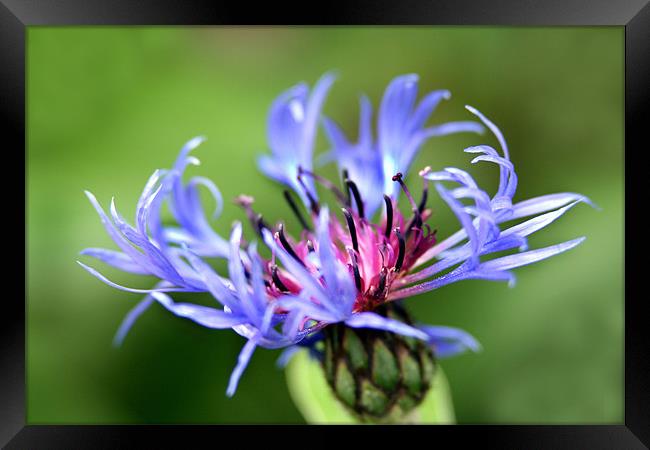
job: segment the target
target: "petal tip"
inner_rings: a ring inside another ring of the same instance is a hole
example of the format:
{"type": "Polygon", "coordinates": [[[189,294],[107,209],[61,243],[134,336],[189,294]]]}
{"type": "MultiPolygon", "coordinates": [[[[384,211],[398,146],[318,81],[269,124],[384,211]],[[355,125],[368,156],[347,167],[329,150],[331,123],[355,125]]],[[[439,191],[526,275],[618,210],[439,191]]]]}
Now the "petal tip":
{"type": "Polygon", "coordinates": [[[189,151],[194,149],[200,145],[202,143],[208,139],[204,136],[200,135],[195,137],[191,139],[186,143],[186,147],[189,151]]]}
{"type": "Polygon", "coordinates": [[[477,115],[480,112],[477,109],[470,105],[465,105],[465,109],[467,110],[473,114],[477,115]]]}

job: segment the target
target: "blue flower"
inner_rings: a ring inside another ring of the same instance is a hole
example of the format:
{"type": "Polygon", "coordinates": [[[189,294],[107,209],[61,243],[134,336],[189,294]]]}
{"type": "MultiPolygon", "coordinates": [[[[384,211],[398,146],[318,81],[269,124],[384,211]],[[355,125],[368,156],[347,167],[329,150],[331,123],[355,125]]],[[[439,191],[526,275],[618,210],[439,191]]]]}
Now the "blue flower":
{"type": "Polygon", "coordinates": [[[269,259],[258,253],[256,241],[244,241],[242,223],[235,223],[228,241],[213,231],[199,198],[199,186],[208,189],[217,204],[213,217],[219,216],[223,203],[219,189],[207,178],[194,177],[184,184],[182,178],[187,166],[199,164],[189,153],[204,140],[198,137],[186,143],[171,170],[156,171],[147,182],[136,207],[135,227],[124,220],[112,200],[109,217],[92,194],[87,193],[107,232],[121,251],[93,248],[81,252],[126,272],[156,277],[156,285],[148,290],[126,287],[107,279],[98,271],[80,262],[87,271],[112,287],[146,295],[127,315],[116,333],[115,344],[120,344],[139,316],[156,302],[173,314],[211,329],[232,329],[246,339],[228,384],[227,395],[232,395],[256,347],[285,350],[279,362],[284,365],[295,352],[306,347],[318,356],[316,346],[325,327],[340,323],[348,327],[389,331],[427,342],[439,358],[481,349],[476,339],[463,330],[439,325],[410,325],[375,312],[383,305],[424,293],[464,279],[482,279],[514,283],[512,269],[558,255],[582,243],[584,237],[529,251],[527,237],[552,223],[580,202],[593,205],[587,197],[574,193],[557,193],[514,202],[518,179],[505,139],[498,127],[475,108],[466,107],[479,121],[452,122],[427,127],[425,123],[441,99],[449,99],[449,91],[432,91],[417,104],[417,75],[396,77],[386,89],[379,111],[376,139],[372,135],[370,102],[362,96],[358,143],[351,144],[332,120],[322,119],[332,147],[324,160],[335,161],[343,173],[344,194],[334,183],[313,172],[314,141],[323,103],[335,77],[326,73],[311,90],[302,83],[283,93],[272,105],[268,125],[270,155],[259,157],[258,164],[264,173],[294,190],[305,204],[307,220],[286,190],[285,197],[304,228],[295,240],[281,222],[271,227],[253,212],[250,198],[238,199],[271,255],[269,259]],[[500,151],[483,144],[464,149],[474,156],[471,163],[490,162],[499,169],[499,186],[493,196],[484,191],[466,170],[450,167],[435,171],[428,167],[418,173],[426,181],[420,202],[416,202],[404,179],[421,145],[430,137],[465,131],[480,132],[486,127],[499,143],[500,151]],[[458,219],[461,228],[442,241],[430,227],[431,212],[427,207],[429,182],[458,219]],[[217,304],[211,307],[173,300],[171,292],[209,292],[217,304]],[[341,209],[320,205],[315,182],[332,191],[341,209]],[[219,275],[205,258],[227,259],[228,276],[219,275]],[[167,204],[176,225],[164,226],[161,219],[162,206],[167,204]],[[397,197],[403,191],[411,208],[406,215],[398,208],[397,197]],[[525,218],[522,222],[502,228],[503,223],[525,218]],[[374,222],[369,219],[379,210],[384,211],[374,222]],[[493,257],[495,253],[506,251],[508,255],[493,257]]]}

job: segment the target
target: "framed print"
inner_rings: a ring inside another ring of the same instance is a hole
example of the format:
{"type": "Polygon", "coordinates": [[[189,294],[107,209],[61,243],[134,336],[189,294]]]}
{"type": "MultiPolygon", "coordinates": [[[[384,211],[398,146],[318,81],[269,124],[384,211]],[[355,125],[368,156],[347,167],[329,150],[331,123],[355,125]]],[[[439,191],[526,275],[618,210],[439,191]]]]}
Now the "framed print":
{"type": "Polygon", "coordinates": [[[2,345],[2,442],[9,448],[68,448],[181,445],[189,439],[216,439],[225,434],[263,440],[268,433],[327,434],[333,425],[338,436],[407,433],[417,439],[479,439],[501,448],[645,448],[648,444],[648,341],[635,272],[640,246],[627,240],[642,235],[635,201],[642,191],[636,160],[647,104],[650,7],[644,1],[511,4],[507,2],[415,2],[408,8],[392,2],[324,7],[318,16],[276,7],[264,18],[259,10],[197,2],[3,2],[1,7],[2,109],[11,139],[6,152],[25,168],[23,199],[8,189],[5,200],[25,217],[24,285],[6,297],[2,345]]]}

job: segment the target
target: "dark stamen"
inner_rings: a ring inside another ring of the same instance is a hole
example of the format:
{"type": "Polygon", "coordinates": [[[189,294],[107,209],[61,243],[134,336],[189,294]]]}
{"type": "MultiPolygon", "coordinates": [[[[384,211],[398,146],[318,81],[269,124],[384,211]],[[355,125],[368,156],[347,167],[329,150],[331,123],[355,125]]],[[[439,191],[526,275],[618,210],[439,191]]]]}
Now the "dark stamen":
{"type": "Polygon", "coordinates": [[[421,212],[425,205],[428,194],[427,191],[427,184],[425,184],[423,191],[423,197],[420,205],[417,205],[412,195],[403,180],[403,175],[401,172],[397,172],[392,178],[392,180],[398,182],[408,199],[411,205],[414,216],[407,226],[406,229],[406,238],[409,237],[413,228],[420,229],[423,223],[421,215],[421,212]]]}
{"type": "Polygon", "coordinates": [[[346,182],[349,178],[349,174],[348,170],[344,168],[343,170],[342,168],[342,176],[343,186],[346,196],[347,201],[346,203],[347,205],[351,205],[351,200],[350,191],[346,184],[346,182]]]}
{"type": "Polygon", "coordinates": [[[303,174],[310,176],[315,180],[320,183],[326,188],[330,190],[337,198],[342,204],[350,206],[348,200],[338,187],[337,187],[331,182],[325,178],[301,167],[299,167],[298,170],[299,175],[298,176],[300,179],[303,174]]]}
{"type": "Polygon", "coordinates": [[[312,231],[300,211],[293,198],[288,190],[284,190],[283,194],[290,207],[305,230],[312,231]]]}
{"type": "Polygon", "coordinates": [[[355,282],[355,286],[356,286],[358,291],[361,292],[362,290],[361,278],[360,275],[358,265],[354,264],[356,265],[353,265],[353,270],[355,282]]]}
{"type": "Polygon", "coordinates": [[[355,251],[359,251],[357,236],[355,223],[351,214],[347,209],[343,208],[342,207],[342,211],[345,217],[348,227],[352,242],[352,245],[355,251]]]}
{"type": "Polygon", "coordinates": [[[271,268],[271,274],[273,282],[278,289],[283,292],[287,292],[290,290],[284,284],[281,280],[278,275],[278,267],[274,264],[271,268]]]}
{"type": "Polygon", "coordinates": [[[354,198],[358,213],[359,217],[363,219],[364,217],[364,208],[360,193],[356,184],[352,180],[346,179],[345,183],[348,189],[348,192],[352,192],[352,195],[354,198]]]}
{"type": "Polygon", "coordinates": [[[309,252],[311,253],[315,251],[314,245],[313,244],[311,240],[307,240],[307,247],[309,252]]]}
{"type": "Polygon", "coordinates": [[[304,182],[301,175],[300,169],[299,168],[299,173],[297,177],[299,183],[307,196],[310,203],[310,208],[314,214],[319,214],[320,210],[320,206],[307,187],[304,182]]]}
{"type": "Polygon", "coordinates": [[[392,227],[393,219],[393,211],[392,200],[388,196],[384,194],[384,198],[386,206],[386,221],[385,238],[389,238],[392,227]]]}
{"type": "Polygon", "coordinates": [[[418,207],[415,201],[408,188],[404,182],[402,178],[403,178],[403,174],[401,172],[397,172],[392,178],[392,181],[397,181],[400,185],[402,189],[407,197],[412,207],[412,208],[417,209],[418,207]]]}
{"type": "Polygon", "coordinates": [[[399,247],[398,256],[394,267],[394,271],[397,272],[401,269],[404,260],[405,254],[405,241],[404,237],[400,232],[399,228],[395,228],[394,231],[398,239],[399,243],[399,247]]]}
{"type": "Polygon", "coordinates": [[[360,274],[356,255],[353,251],[349,251],[352,263],[353,272],[356,286],[358,291],[360,292],[362,291],[362,287],[360,274]]]}
{"type": "Polygon", "coordinates": [[[421,214],[425,209],[428,197],[428,183],[425,180],[422,196],[418,209],[421,214]]]}
{"type": "Polygon", "coordinates": [[[303,262],[298,256],[288,241],[284,233],[284,228],[283,224],[279,224],[278,228],[279,230],[277,234],[281,243],[283,247],[295,260],[299,262],[304,266],[303,262]]]}
{"type": "Polygon", "coordinates": [[[406,234],[406,238],[408,238],[413,230],[416,229],[421,229],[423,224],[423,221],[420,212],[416,207],[415,209],[413,209],[414,216],[413,217],[407,226],[406,234]]]}
{"type": "Polygon", "coordinates": [[[260,235],[263,235],[262,230],[265,229],[269,229],[270,231],[270,228],[263,219],[262,215],[261,213],[257,215],[256,220],[256,224],[258,231],[260,235]]]}

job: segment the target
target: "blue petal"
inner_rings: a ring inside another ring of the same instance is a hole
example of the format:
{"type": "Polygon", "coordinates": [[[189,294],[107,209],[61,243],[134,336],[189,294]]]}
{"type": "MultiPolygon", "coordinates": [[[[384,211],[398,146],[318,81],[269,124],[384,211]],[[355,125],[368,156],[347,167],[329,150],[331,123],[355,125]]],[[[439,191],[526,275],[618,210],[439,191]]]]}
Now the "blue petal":
{"type": "Polygon", "coordinates": [[[434,347],[435,357],[442,358],[450,357],[468,350],[476,352],[480,351],[481,347],[477,340],[467,332],[453,327],[439,326],[422,325],[418,327],[428,335],[428,343],[434,347]]]}
{"type": "Polygon", "coordinates": [[[504,153],[505,158],[509,160],[509,154],[507,145],[503,136],[501,132],[495,124],[488,119],[480,112],[475,108],[466,104],[466,109],[476,116],[490,129],[497,139],[504,153]]]}
{"type": "Polygon", "coordinates": [[[409,287],[394,291],[389,294],[389,299],[394,300],[408,297],[428,292],[458,281],[469,279],[481,279],[495,281],[507,281],[511,286],[514,282],[514,274],[501,270],[483,270],[481,265],[474,268],[468,261],[450,272],[444,275],[429,281],[409,287]]]}
{"type": "Polygon", "coordinates": [[[257,250],[257,246],[256,242],[251,242],[248,251],[251,264],[251,276],[250,283],[253,290],[251,297],[255,305],[258,312],[264,311],[267,305],[266,296],[266,289],[263,276],[263,269],[257,250]]]}
{"type": "Polygon", "coordinates": [[[370,149],[373,143],[372,132],[372,106],[370,101],[364,94],[360,98],[360,116],[359,121],[358,144],[360,147],[370,149]]]}
{"type": "MultiPolygon", "coordinates": [[[[314,140],[322,106],[329,90],[336,77],[328,72],[315,85],[308,98],[309,89],[304,83],[293,87],[279,96],[274,102],[269,113],[268,128],[268,138],[273,156],[261,156],[258,161],[259,169],[268,176],[291,187],[301,198],[305,205],[309,205],[308,197],[301,186],[297,179],[299,166],[310,171],[312,164],[314,140]]],[[[313,180],[305,177],[304,182],[311,195],[316,196],[313,180]]]]}
{"type": "Polygon", "coordinates": [[[416,108],[410,120],[409,132],[414,132],[424,126],[426,122],[440,102],[443,100],[449,100],[451,97],[451,93],[447,90],[437,90],[426,95],[420,102],[416,108]]]}
{"type": "Polygon", "coordinates": [[[168,229],[156,233],[173,242],[187,245],[195,252],[203,256],[222,257],[228,257],[228,243],[212,229],[206,217],[199,195],[198,186],[205,186],[215,200],[216,205],[213,218],[217,217],[221,212],[223,200],[220,192],[213,182],[203,177],[194,177],[185,186],[182,181],[182,176],[189,159],[184,156],[203,140],[198,138],[187,144],[181,152],[173,171],[167,176],[163,182],[166,192],[171,191],[169,207],[175,219],[179,224],[182,230],[168,229]]]}
{"type": "Polygon", "coordinates": [[[120,325],[113,339],[113,345],[117,347],[121,346],[126,336],[136,321],[150,306],[154,302],[154,298],[149,294],[131,310],[127,314],[120,325]]]}
{"type": "Polygon", "coordinates": [[[469,237],[469,241],[472,248],[472,256],[473,264],[478,264],[478,255],[481,244],[471,218],[465,211],[463,205],[449,194],[447,190],[441,185],[437,183],[436,187],[441,197],[450,207],[461,223],[465,231],[469,237]]]}
{"type": "Polygon", "coordinates": [[[341,264],[336,257],[332,249],[333,243],[330,237],[329,230],[330,222],[329,213],[327,207],[323,207],[319,215],[317,232],[318,240],[318,252],[321,264],[321,271],[325,281],[325,286],[328,298],[332,299],[335,306],[341,317],[347,317],[350,313],[354,302],[356,298],[356,288],[353,280],[346,267],[341,264]]]}
{"type": "Polygon", "coordinates": [[[369,328],[387,331],[422,340],[427,340],[428,336],[423,331],[399,321],[381,316],[378,314],[371,312],[363,312],[354,314],[344,322],[346,325],[353,328],[369,328]]]}
{"type": "Polygon", "coordinates": [[[302,350],[306,348],[296,345],[288,347],[284,350],[279,357],[276,362],[276,366],[279,368],[285,368],[293,357],[302,350]]]}
{"type": "Polygon", "coordinates": [[[246,316],[250,318],[250,323],[257,327],[261,326],[261,322],[263,311],[257,311],[251,297],[240,254],[240,248],[242,232],[242,223],[236,222],[232,229],[230,240],[230,256],[228,260],[229,274],[232,282],[238,294],[240,307],[246,316]]]}
{"type": "Polygon", "coordinates": [[[201,277],[206,286],[209,291],[220,303],[234,311],[239,312],[239,301],[234,292],[229,289],[211,267],[187,249],[186,254],[192,266],[201,277]]]}
{"type": "Polygon", "coordinates": [[[80,254],[93,257],[111,266],[127,272],[145,275],[149,275],[152,273],[135,262],[134,262],[132,258],[124,253],[112,250],[100,248],[88,248],[81,251],[80,254]]]}
{"type": "Polygon", "coordinates": [[[164,276],[159,270],[158,268],[151,264],[147,258],[138,251],[121,235],[91,192],[85,191],[86,195],[97,212],[108,234],[111,238],[125,254],[126,254],[135,262],[144,269],[150,271],[161,278],[164,276]]]}
{"type": "Polygon", "coordinates": [[[237,364],[230,377],[229,383],[227,389],[227,396],[232,397],[236,391],[239,380],[248,364],[257,344],[252,338],[244,345],[239,355],[237,364]]]}
{"type": "Polygon", "coordinates": [[[503,271],[508,270],[537,262],[555,255],[562,253],[575,247],[585,240],[585,236],[569,241],[543,248],[498,258],[482,263],[480,267],[482,270],[493,271],[503,271]]]}
{"type": "Polygon", "coordinates": [[[518,248],[521,250],[526,250],[528,245],[527,240],[524,236],[516,234],[504,236],[503,233],[497,239],[486,244],[481,251],[481,255],[484,255],[513,249],[518,248]]]}
{"type": "MultiPolygon", "coordinates": [[[[210,180],[206,178],[197,176],[192,178],[188,184],[189,187],[193,188],[196,186],[202,185],[207,188],[210,193],[215,201],[215,209],[212,215],[212,218],[216,218],[219,217],[223,210],[223,199],[222,195],[220,191],[214,183],[210,180]]],[[[205,217],[202,214],[201,217],[205,217]]]]}
{"type": "Polygon", "coordinates": [[[335,73],[326,73],[316,83],[311,93],[306,107],[306,111],[304,125],[302,129],[302,140],[301,144],[302,156],[302,164],[306,167],[311,168],[313,152],[313,147],[318,124],[323,104],[330,89],[336,78],[335,73]]]}
{"type": "Polygon", "coordinates": [[[414,74],[410,74],[397,77],[391,81],[385,92],[379,109],[378,128],[378,132],[380,144],[380,150],[384,158],[389,157],[395,160],[400,150],[400,146],[404,144],[405,138],[411,130],[407,128],[409,118],[416,100],[418,89],[418,76],[414,74]]]}
{"type": "Polygon", "coordinates": [[[521,236],[528,236],[533,233],[536,232],[552,223],[574,206],[581,202],[575,201],[557,210],[540,215],[502,231],[500,235],[505,236],[514,235],[521,236]]]}
{"type": "Polygon", "coordinates": [[[79,261],[76,262],[85,269],[92,275],[110,286],[124,291],[136,293],[166,292],[200,292],[200,290],[195,288],[185,288],[177,287],[165,288],[143,289],[139,289],[126,287],[118,284],[111,281],[101,274],[96,270],[90,267],[79,261]]]}
{"type": "Polygon", "coordinates": [[[282,328],[282,334],[290,340],[292,341],[295,340],[298,334],[300,325],[305,316],[305,315],[300,308],[292,309],[286,316],[282,328]]]}
{"type": "Polygon", "coordinates": [[[481,134],[484,132],[484,128],[479,123],[471,121],[455,121],[453,122],[449,122],[434,126],[423,130],[427,137],[442,136],[463,132],[467,132],[481,134]]]}
{"type": "Polygon", "coordinates": [[[137,230],[142,236],[147,236],[147,223],[152,206],[157,198],[158,200],[157,205],[161,201],[159,196],[164,187],[161,183],[156,189],[155,186],[158,180],[158,170],[152,176],[145,187],[136,207],[136,220],[137,230]]]}
{"type": "MultiPolygon", "coordinates": [[[[517,185],[517,177],[513,167],[511,170],[504,170],[503,164],[500,170],[500,179],[499,188],[495,199],[499,204],[499,209],[503,208],[510,209],[511,200],[515,193],[517,185]]],[[[497,126],[476,109],[470,106],[466,106],[466,109],[476,116],[490,129],[497,139],[504,153],[504,160],[509,161],[509,154],[506,142],[501,132],[497,126]]],[[[495,157],[499,157],[498,153],[488,146],[480,146],[486,149],[486,153],[495,157]]],[[[472,151],[468,149],[466,151],[472,151]]]]}
{"type": "MultiPolygon", "coordinates": [[[[271,107],[268,118],[267,131],[269,145],[275,156],[285,156],[287,149],[292,148],[297,151],[300,139],[300,126],[304,121],[305,112],[304,107],[309,89],[305,83],[301,83],[290,88],[278,96],[274,101],[271,107]]],[[[299,153],[294,153],[293,158],[299,158],[299,153]]]]}
{"type": "Polygon", "coordinates": [[[177,316],[187,318],[207,328],[221,329],[228,328],[247,322],[247,318],[229,313],[213,308],[187,303],[181,303],[175,302],[167,295],[155,291],[151,296],[168,310],[177,316]]]}
{"type": "Polygon", "coordinates": [[[162,279],[167,280],[176,285],[183,286],[185,282],[160,249],[150,241],[147,236],[141,234],[127,223],[118,212],[115,205],[114,199],[111,200],[111,211],[113,219],[119,230],[130,241],[137,246],[142,248],[150,266],[157,269],[156,275],[162,279]]]}
{"type": "Polygon", "coordinates": [[[361,96],[361,108],[359,123],[358,141],[355,145],[348,141],[336,123],[330,119],[324,118],[323,123],[327,136],[333,149],[326,156],[327,160],[336,160],[340,171],[346,170],[351,180],[355,182],[360,192],[367,217],[371,217],[379,206],[383,203],[382,195],[384,188],[384,181],[381,156],[377,150],[372,144],[372,108],[368,98],[361,96]]]}
{"type": "MultiPolygon", "coordinates": [[[[465,244],[460,248],[447,252],[445,256],[439,261],[417,272],[412,273],[401,279],[400,283],[404,285],[410,284],[427,279],[443,271],[463,262],[473,254],[469,244],[465,244]]],[[[525,237],[517,235],[505,236],[501,235],[499,238],[485,244],[479,252],[481,256],[487,254],[509,250],[516,248],[521,250],[525,250],[527,246],[527,241],[525,237]]]]}
{"type": "Polygon", "coordinates": [[[288,309],[301,311],[304,315],[321,322],[335,323],[341,320],[337,311],[332,312],[331,308],[321,305],[315,303],[305,295],[301,295],[299,296],[285,296],[277,300],[277,306],[288,309]]]}
{"type": "Polygon", "coordinates": [[[189,233],[183,229],[175,227],[166,227],[164,230],[164,237],[167,241],[182,245],[184,244],[191,248],[197,255],[208,257],[217,257],[226,258],[229,252],[229,242],[218,236],[217,239],[209,241],[197,241],[196,236],[189,233]]]}
{"type": "Polygon", "coordinates": [[[399,171],[406,173],[408,167],[400,167],[400,154],[410,138],[409,118],[416,100],[418,88],[418,76],[413,74],[396,77],[386,89],[380,105],[378,117],[378,145],[382,160],[384,183],[384,193],[395,198],[399,191],[399,187],[390,178],[399,171]]]}
{"type": "Polygon", "coordinates": [[[207,139],[203,136],[198,136],[193,138],[186,142],[179,153],[177,159],[174,164],[174,169],[182,173],[182,172],[187,164],[195,161],[188,158],[188,154],[207,139]]]}
{"type": "Polygon", "coordinates": [[[513,215],[507,219],[510,220],[537,214],[553,210],[575,201],[584,202],[595,208],[598,208],[589,198],[580,194],[568,192],[570,193],[562,193],[550,194],[532,198],[515,204],[513,206],[513,215]]]}
{"type": "Polygon", "coordinates": [[[465,149],[465,152],[472,153],[477,153],[481,152],[485,153],[474,158],[471,162],[473,164],[482,161],[486,161],[495,163],[499,165],[500,173],[500,181],[498,190],[495,199],[503,197],[507,198],[506,203],[507,208],[511,207],[511,201],[516,191],[517,185],[517,176],[513,164],[509,160],[499,156],[497,152],[491,147],[482,145],[480,146],[470,147],[465,149]]]}
{"type": "Polygon", "coordinates": [[[325,116],[322,121],[323,127],[325,131],[327,137],[331,144],[333,148],[333,152],[341,151],[339,149],[345,149],[351,146],[340,127],[331,119],[325,116]]]}

